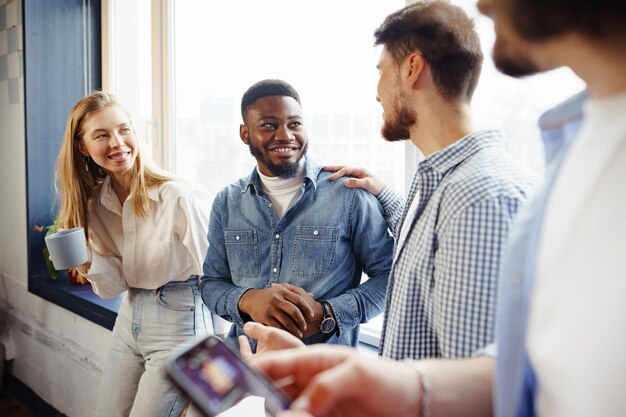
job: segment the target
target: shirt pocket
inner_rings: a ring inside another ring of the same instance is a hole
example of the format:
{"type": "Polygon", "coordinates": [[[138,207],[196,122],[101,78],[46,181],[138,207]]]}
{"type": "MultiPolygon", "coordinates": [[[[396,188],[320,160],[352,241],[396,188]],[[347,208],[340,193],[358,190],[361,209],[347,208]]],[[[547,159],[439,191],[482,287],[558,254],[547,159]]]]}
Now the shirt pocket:
{"type": "Polygon", "coordinates": [[[298,225],[296,228],[293,253],[291,263],[292,276],[296,278],[312,278],[324,276],[330,269],[334,261],[336,250],[336,244],[339,233],[339,227],[327,226],[304,226],[298,225]]]}
{"type": "Polygon", "coordinates": [[[258,276],[260,272],[260,268],[258,244],[257,234],[256,230],[229,230],[224,232],[225,244],[230,271],[233,278],[237,277],[250,278],[258,276]]]}

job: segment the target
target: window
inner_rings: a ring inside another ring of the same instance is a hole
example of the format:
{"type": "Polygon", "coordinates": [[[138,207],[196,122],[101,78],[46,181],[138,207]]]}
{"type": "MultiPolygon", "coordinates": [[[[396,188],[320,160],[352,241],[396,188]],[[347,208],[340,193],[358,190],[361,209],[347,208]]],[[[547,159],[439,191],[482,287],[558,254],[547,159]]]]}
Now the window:
{"type": "Polygon", "coordinates": [[[76,101],[91,90],[99,88],[101,84],[100,13],[101,5],[99,0],[70,0],[63,2],[23,2],[26,136],[27,198],[28,220],[28,288],[30,292],[109,329],[113,327],[119,303],[119,299],[103,300],[93,294],[89,286],[77,286],[69,284],[64,272],[59,272],[60,278],[54,281],[50,278],[42,254],[44,243],[41,227],[51,223],[58,206],[54,186],[55,157],[58,153],[69,111],[76,101]]]}
{"type": "Polygon", "coordinates": [[[295,2],[287,0],[275,0],[270,3],[251,0],[212,2],[188,0],[174,3],[174,56],[173,65],[175,76],[175,132],[174,153],[171,157],[175,171],[206,186],[214,194],[231,182],[250,173],[256,162],[239,138],[240,102],[243,92],[255,82],[265,78],[280,78],[292,84],[301,96],[310,143],[309,155],[319,163],[360,164],[378,172],[400,189],[404,186],[404,144],[389,144],[380,139],[381,109],[375,98],[376,92],[378,51],[373,46],[372,33],[381,17],[402,6],[405,0],[369,3],[365,8],[360,0],[346,0],[339,2],[328,0],[295,2]]]}
{"type": "Polygon", "coordinates": [[[103,85],[105,89],[114,93],[118,99],[130,112],[138,136],[147,146],[152,147],[154,140],[158,135],[155,127],[158,107],[153,104],[153,83],[152,58],[154,54],[152,44],[152,9],[150,0],[137,0],[127,1],[112,0],[105,2],[103,17],[108,31],[103,35],[104,57],[103,85]]]}
{"type": "MultiPolygon", "coordinates": [[[[412,144],[387,143],[380,138],[381,108],[375,100],[379,49],[373,47],[373,32],[387,14],[402,7],[406,0],[369,2],[365,8],[360,0],[274,1],[268,3],[251,0],[212,2],[200,0],[107,0],[109,9],[108,62],[103,83],[130,107],[139,136],[146,138],[155,158],[163,167],[202,184],[214,194],[227,184],[250,173],[255,162],[237,136],[241,119],[239,107],[241,95],[253,83],[264,78],[281,78],[291,83],[300,93],[310,140],[309,154],[320,163],[356,164],[375,171],[400,191],[409,185],[419,159],[412,144]]],[[[482,75],[472,104],[477,128],[499,128],[504,132],[510,153],[539,176],[543,170],[543,153],[536,122],[541,112],[583,88],[583,83],[568,70],[559,70],[522,80],[515,80],[498,73],[490,59],[494,35],[491,21],[476,11],[475,0],[453,0],[473,17],[482,42],[485,58],[482,75]]],[[[364,339],[376,345],[383,319],[380,315],[364,328],[364,339]]]]}

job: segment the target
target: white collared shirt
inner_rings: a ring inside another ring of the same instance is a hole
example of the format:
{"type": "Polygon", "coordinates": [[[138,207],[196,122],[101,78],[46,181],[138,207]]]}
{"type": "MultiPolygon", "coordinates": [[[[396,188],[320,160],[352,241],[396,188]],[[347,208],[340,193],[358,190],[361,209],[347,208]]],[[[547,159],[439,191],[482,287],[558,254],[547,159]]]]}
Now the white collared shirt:
{"type": "Polygon", "coordinates": [[[100,188],[99,197],[92,202],[89,213],[89,244],[93,254],[92,264],[86,277],[91,281],[95,293],[104,298],[112,297],[130,288],[155,289],[171,281],[183,281],[194,275],[201,275],[203,262],[208,248],[207,236],[211,202],[207,192],[185,181],[177,179],[149,188],[150,210],[144,219],[136,218],[131,194],[122,205],[110,184],[108,176],[100,188]]]}
{"type": "Polygon", "coordinates": [[[531,298],[527,342],[529,357],[537,378],[536,410],[538,415],[555,417],[623,415],[626,410],[626,188],[626,93],[607,99],[589,101],[585,109],[585,118],[578,137],[566,157],[549,199],[540,242],[536,279],[531,298]]]}

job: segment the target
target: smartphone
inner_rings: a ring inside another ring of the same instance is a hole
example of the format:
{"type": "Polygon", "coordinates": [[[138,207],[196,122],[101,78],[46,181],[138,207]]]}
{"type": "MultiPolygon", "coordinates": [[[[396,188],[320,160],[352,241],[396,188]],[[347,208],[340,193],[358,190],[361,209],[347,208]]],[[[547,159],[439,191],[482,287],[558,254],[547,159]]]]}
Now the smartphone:
{"type": "Polygon", "coordinates": [[[173,353],[166,364],[166,369],[170,377],[181,390],[192,400],[194,404],[208,416],[213,417],[235,405],[248,395],[264,397],[265,401],[266,414],[273,415],[278,411],[287,409],[291,403],[290,399],[274,386],[272,381],[262,374],[248,366],[238,355],[217,336],[211,335],[189,346],[173,353]]]}

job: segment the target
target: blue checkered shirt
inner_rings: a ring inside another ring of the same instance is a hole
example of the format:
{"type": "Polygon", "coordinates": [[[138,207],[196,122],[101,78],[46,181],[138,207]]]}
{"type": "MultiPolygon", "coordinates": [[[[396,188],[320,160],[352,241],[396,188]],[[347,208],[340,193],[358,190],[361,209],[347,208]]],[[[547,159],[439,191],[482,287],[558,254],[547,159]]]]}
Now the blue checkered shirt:
{"type": "Polygon", "coordinates": [[[396,256],[389,279],[385,311],[385,319],[379,352],[383,357],[395,359],[435,357],[459,357],[468,356],[494,339],[496,297],[500,264],[514,218],[534,183],[533,179],[517,165],[504,149],[502,136],[497,131],[487,130],[469,135],[424,159],[419,165],[410,189],[406,206],[394,191],[386,187],[379,196],[393,234],[401,236],[397,226],[410,228],[402,246],[394,248],[396,256]],[[407,219],[407,212],[414,198],[419,199],[413,217],[407,219]]]}

